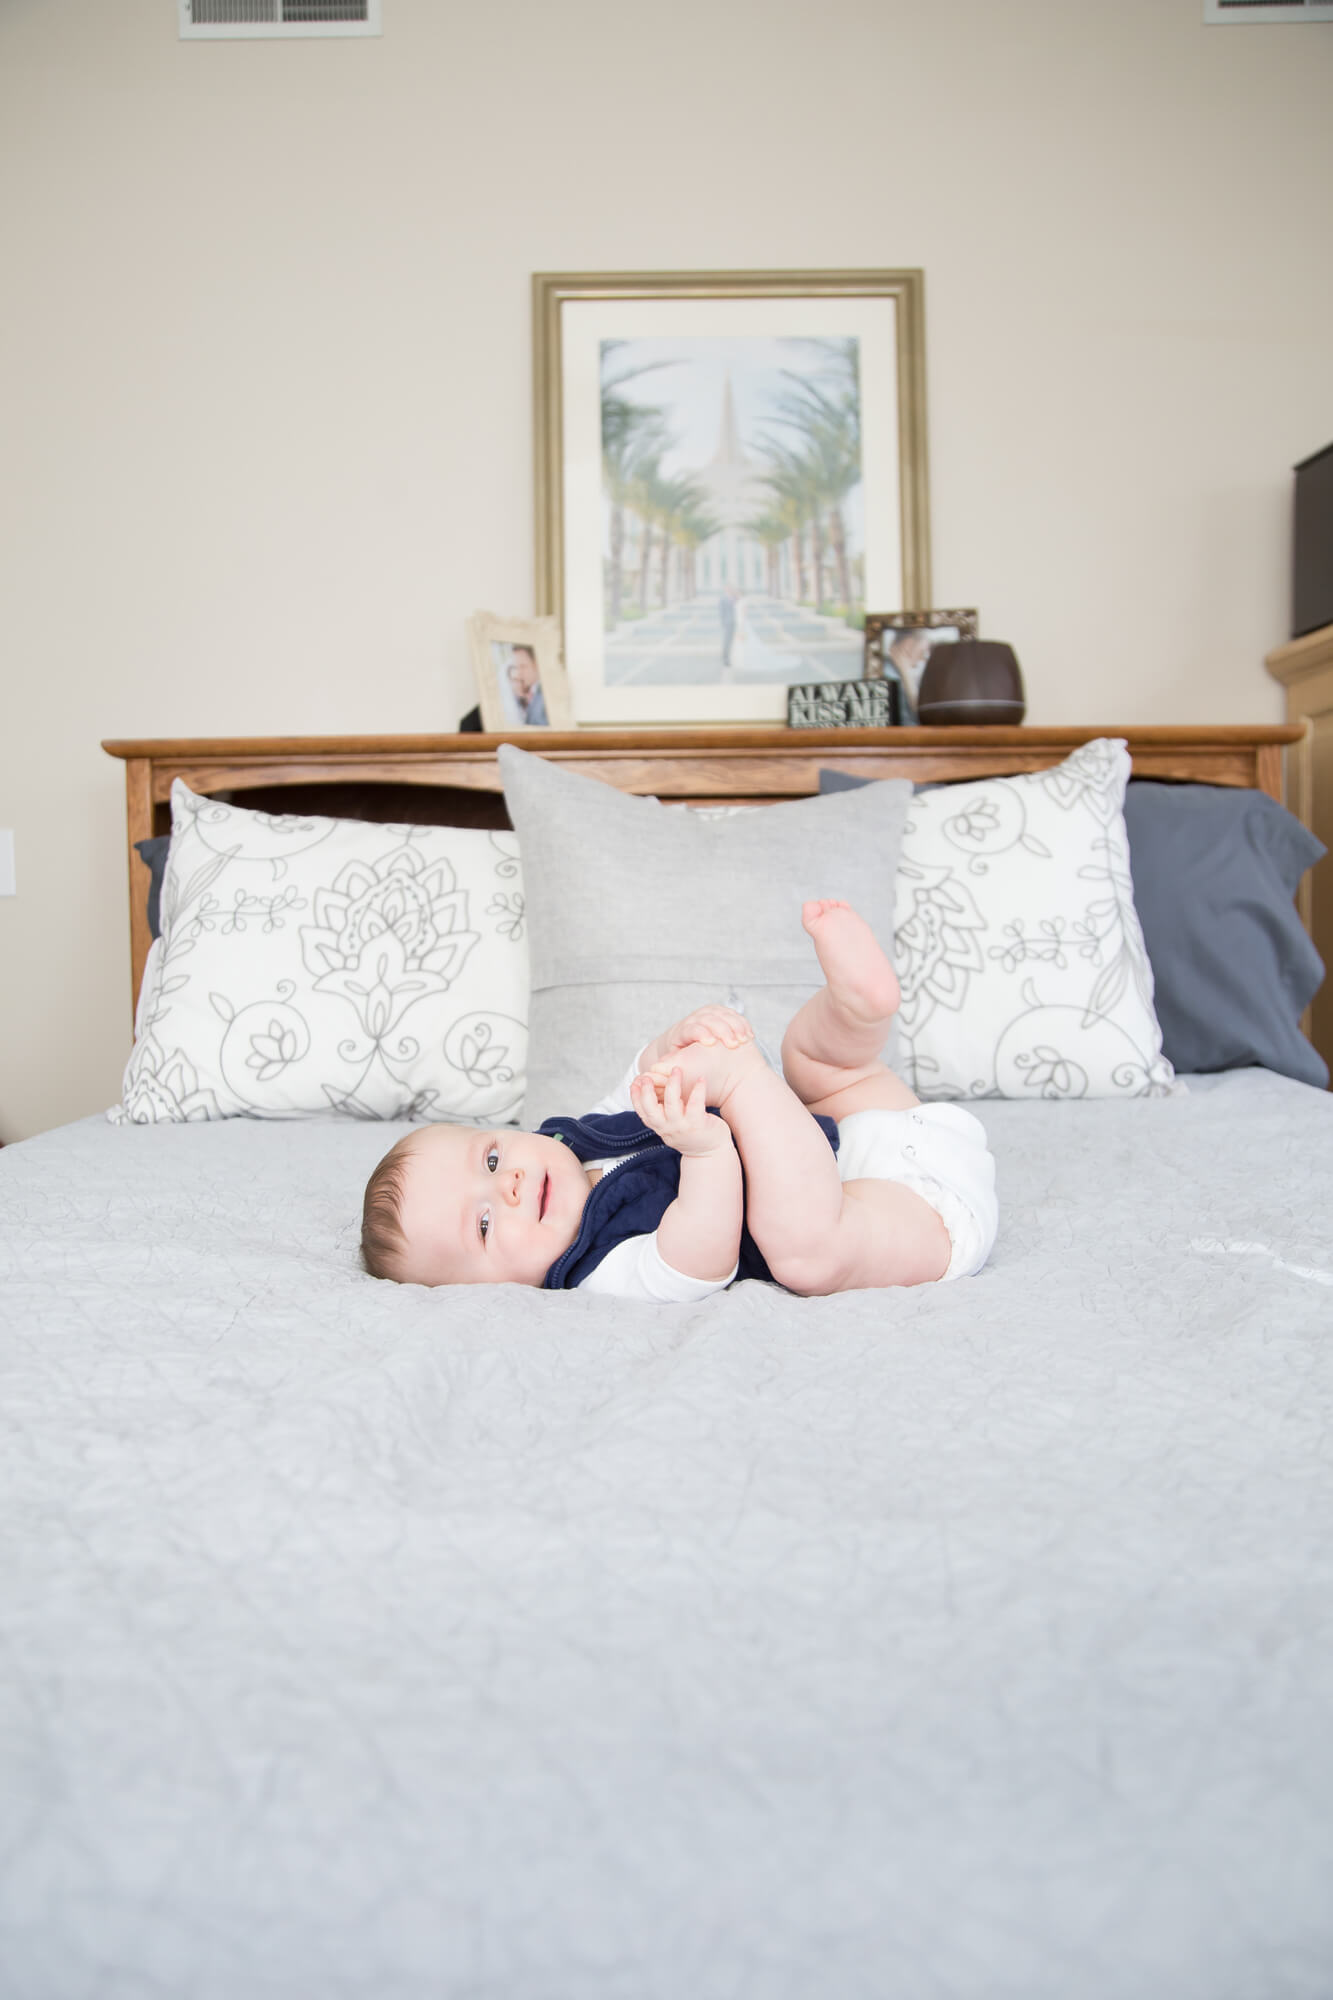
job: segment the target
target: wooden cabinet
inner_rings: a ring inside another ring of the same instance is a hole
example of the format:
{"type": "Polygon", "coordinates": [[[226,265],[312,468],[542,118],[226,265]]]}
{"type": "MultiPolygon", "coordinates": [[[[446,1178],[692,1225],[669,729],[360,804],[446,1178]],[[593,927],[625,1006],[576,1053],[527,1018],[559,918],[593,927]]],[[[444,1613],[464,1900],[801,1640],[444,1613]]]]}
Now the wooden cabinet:
{"type": "MultiPolygon", "coordinates": [[[[1269,673],[1285,687],[1288,723],[1302,725],[1302,738],[1287,750],[1286,804],[1330,851],[1304,878],[1297,898],[1301,916],[1327,968],[1333,973],[1333,629],[1331,625],[1275,649],[1265,660],[1269,673]]],[[[1328,977],[1301,1023],[1306,1034],[1333,1071],[1333,979],[1328,977]]]]}

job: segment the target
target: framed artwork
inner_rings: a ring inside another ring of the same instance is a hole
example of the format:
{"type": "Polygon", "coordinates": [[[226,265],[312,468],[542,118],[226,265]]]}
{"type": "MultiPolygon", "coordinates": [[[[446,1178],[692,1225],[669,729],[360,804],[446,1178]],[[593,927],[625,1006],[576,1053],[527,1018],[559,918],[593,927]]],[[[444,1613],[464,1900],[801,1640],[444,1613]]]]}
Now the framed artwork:
{"type": "Polygon", "coordinates": [[[467,621],[469,647],[476,675],[483,726],[493,732],[545,727],[567,730],[574,725],[568,680],[561,662],[559,628],[554,618],[506,619],[480,611],[467,621]]]}
{"type": "Polygon", "coordinates": [[[576,721],[597,724],[781,722],[792,685],[861,678],[866,604],[930,600],[921,271],[536,275],[534,302],[537,606],[560,622],[576,721]]]}
{"type": "Polygon", "coordinates": [[[978,615],[975,608],[866,613],[864,625],[864,679],[869,680],[891,680],[897,683],[897,720],[904,725],[917,725],[917,695],[921,678],[934,644],[978,637],[978,615]]]}

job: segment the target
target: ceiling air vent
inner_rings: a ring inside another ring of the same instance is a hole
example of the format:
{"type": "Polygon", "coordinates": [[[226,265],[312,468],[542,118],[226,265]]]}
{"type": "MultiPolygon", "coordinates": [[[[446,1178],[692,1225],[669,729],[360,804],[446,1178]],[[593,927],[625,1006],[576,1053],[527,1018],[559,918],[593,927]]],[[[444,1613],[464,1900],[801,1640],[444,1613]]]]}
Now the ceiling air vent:
{"type": "Polygon", "coordinates": [[[1245,23],[1333,22],[1333,0],[1204,0],[1204,24],[1245,23]]]}
{"type": "Polygon", "coordinates": [[[381,0],[178,0],[181,39],[212,39],[377,36],[381,34],[381,0]]]}

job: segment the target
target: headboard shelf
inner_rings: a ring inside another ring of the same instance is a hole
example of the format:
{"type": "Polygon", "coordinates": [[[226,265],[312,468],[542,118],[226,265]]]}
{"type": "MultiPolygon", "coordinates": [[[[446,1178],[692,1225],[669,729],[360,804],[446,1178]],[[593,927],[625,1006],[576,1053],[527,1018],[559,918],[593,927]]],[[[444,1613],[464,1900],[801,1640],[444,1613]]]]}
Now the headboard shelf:
{"type": "Polygon", "coordinates": [[[594,731],[302,738],[107,740],[102,747],[116,758],[149,765],[150,796],[155,803],[167,800],[174,777],[201,791],[331,782],[337,776],[358,781],[501,790],[495,750],[508,740],[632,791],[695,798],[707,787],[792,798],[818,791],[818,769],[830,766],[877,776],[909,776],[920,781],[1032,771],[1059,761],[1079,744],[1101,734],[1127,737],[1137,775],[1255,786],[1279,794],[1281,748],[1300,736],[1290,725],[1229,725],[1212,728],[1016,727],[800,731],[750,728],[679,731],[594,731]]]}
{"type": "Polygon", "coordinates": [[[506,825],[496,748],[509,741],[625,791],[697,804],[770,803],[817,794],[821,768],[872,778],[906,777],[918,783],[1018,774],[1050,767],[1096,735],[1127,739],[1136,776],[1257,788],[1282,797],[1282,748],[1300,739],[1299,725],[1225,725],[1214,727],[1012,727],[797,731],[776,727],[421,735],[106,740],[101,747],[126,765],[133,985],[136,996],[149,946],[145,896],[146,872],[133,843],[168,829],[170,790],[177,777],[199,794],[227,796],[262,810],[453,824],[506,825]]]}

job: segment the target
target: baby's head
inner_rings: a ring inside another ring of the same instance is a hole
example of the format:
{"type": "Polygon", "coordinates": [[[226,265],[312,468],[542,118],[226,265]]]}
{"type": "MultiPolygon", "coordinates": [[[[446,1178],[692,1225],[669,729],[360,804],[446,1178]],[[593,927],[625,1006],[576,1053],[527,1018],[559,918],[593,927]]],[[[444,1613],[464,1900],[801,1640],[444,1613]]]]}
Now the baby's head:
{"type": "Polygon", "coordinates": [[[487,1133],[452,1125],[428,1125],[407,1134],[380,1161],[367,1184],[363,1205],[362,1258],[371,1275],[426,1285],[511,1282],[540,1286],[548,1269],[575,1240],[591,1183],[578,1157],[556,1138],[506,1128],[487,1133]]]}

